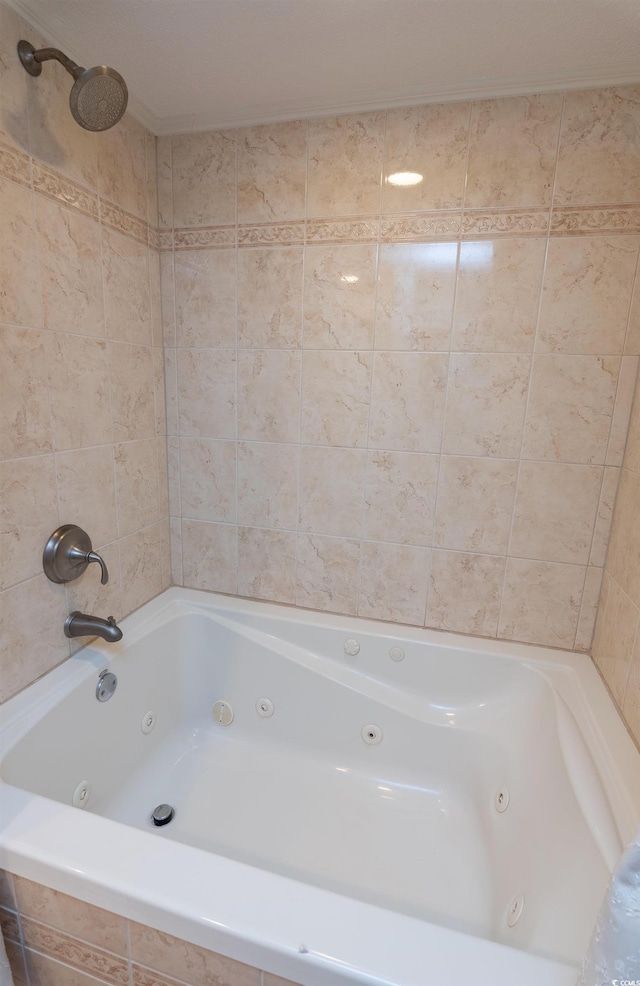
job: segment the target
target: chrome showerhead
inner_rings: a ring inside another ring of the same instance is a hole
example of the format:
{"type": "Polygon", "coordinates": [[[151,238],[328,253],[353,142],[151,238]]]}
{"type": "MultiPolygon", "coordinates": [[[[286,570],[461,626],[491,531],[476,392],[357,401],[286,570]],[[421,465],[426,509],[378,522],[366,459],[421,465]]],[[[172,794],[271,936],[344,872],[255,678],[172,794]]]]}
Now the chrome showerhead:
{"type": "Polygon", "coordinates": [[[128,99],[128,90],[123,78],[116,70],[106,66],[99,66],[88,69],[79,66],[57,49],[47,48],[36,50],[29,42],[21,40],[18,45],[18,53],[22,64],[28,73],[37,77],[42,71],[41,62],[51,59],[58,60],[75,80],[70,95],[70,109],[75,120],[85,129],[92,131],[104,131],[116,124],[121,118],[126,110],[128,99]]]}

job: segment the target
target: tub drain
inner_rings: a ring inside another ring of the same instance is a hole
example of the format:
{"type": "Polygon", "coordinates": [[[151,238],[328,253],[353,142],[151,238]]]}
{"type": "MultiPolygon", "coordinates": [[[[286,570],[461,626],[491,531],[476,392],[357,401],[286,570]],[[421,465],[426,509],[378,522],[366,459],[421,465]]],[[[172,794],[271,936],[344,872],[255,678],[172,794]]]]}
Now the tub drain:
{"type": "Polygon", "coordinates": [[[159,827],[168,824],[173,818],[175,814],[174,808],[167,804],[159,804],[153,811],[151,817],[154,825],[159,827]]]}

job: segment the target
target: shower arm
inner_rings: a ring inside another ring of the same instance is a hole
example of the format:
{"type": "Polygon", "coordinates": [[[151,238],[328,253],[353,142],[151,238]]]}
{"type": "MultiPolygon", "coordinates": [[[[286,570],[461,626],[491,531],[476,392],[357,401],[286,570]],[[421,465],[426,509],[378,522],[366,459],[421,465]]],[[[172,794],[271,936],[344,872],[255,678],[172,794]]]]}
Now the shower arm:
{"type": "Polygon", "coordinates": [[[18,49],[21,61],[26,69],[33,75],[39,75],[41,71],[41,63],[45,61],[54,59],[61,63],[73,78],[76,79],[85,71],[83,67],[79,66],[58,49],[49,47],[36,50],[29,44],[24,42],[20,42],[18,49]]]}

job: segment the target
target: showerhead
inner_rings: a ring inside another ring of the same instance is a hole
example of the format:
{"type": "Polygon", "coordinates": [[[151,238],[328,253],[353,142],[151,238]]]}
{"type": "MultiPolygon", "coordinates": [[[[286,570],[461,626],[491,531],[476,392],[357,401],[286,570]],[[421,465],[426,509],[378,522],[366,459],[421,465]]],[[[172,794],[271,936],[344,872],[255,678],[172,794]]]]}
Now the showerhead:
{"type": "Polygon", "coordinates": [[[18,45],[18,53],[22,64],[28,73],[36,77],[41,74],[43,61],[54,59],[60,62],[75,80],[70,95],[70,109],[75,120],[85,129],[92,131],[104,131],[115,125],[121,118],[126,110],[128,99],[128,90],[123,78],[116,70],[106,66],[99,66],[88,69],[79,66],[57,49],[47,48],[36,50],[29,42],[21,40],[18,45]]]}

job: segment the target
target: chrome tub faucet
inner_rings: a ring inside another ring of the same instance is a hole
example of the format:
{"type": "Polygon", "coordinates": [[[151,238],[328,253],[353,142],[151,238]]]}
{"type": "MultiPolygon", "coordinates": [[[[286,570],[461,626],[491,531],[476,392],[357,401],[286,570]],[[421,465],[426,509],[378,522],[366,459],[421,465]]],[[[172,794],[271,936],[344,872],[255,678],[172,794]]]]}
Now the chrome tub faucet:
{"type": "Polygon", "coordinates": [[[77,611],[73,611],[67,618],[64,625],[64,633],[69,638],[85,636],[99,636],[109,642],[116,642],[122,639],[123,635],[122,631],[117,625],[114,617],[110,616],[106,620],[77,611]]]}

